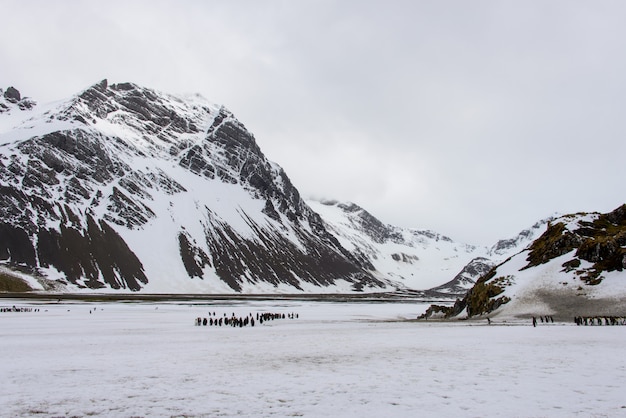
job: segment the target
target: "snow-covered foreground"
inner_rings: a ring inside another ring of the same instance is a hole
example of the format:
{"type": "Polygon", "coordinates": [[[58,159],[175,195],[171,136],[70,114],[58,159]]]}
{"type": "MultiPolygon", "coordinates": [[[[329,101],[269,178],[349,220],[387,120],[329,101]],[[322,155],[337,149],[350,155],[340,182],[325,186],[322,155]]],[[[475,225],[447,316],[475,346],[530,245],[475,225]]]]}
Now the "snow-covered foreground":
{"type": "Polygon", "coordinates": [[[460,321],[455,323],[406,321],[425,311],[426,304],[247,300],[198,303],[101,303],[0,300],[0,306],[38,307],[39,312],[0,312],[0,335],[2,358],[0,365],[0,415],[5,416],[112,416],[116,417],[203,416],[409,417],[424,416],[479,417],[626,416],[626,399],[622,390],[626,377],[626,327],[577,327],[573,324],[550,324],[534,328],[527,323],[492,324],[460,321]],[[210,311],[218,316],[262,312],[298,313],[299,319],[283,319],[244,328],[194,326],[195,317],[207,317],[210,311]]]}

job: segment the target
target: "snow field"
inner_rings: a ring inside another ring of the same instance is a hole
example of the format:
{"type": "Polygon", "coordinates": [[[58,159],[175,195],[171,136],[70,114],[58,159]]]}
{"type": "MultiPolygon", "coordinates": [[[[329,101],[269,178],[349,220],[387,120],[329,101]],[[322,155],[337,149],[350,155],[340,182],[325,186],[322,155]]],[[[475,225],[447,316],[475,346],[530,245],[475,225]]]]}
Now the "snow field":
{"type": "Polygon", "coordinates": [[[0,314],[0,336],[2,344],[0,416],[99,416],[108,417],[213,416],[400,417],[405,416],[518,417],[626,416],[622,385],[626,378],[626,360],[623,355],[626,327],[576,327],[571,323],[532,327],[529,322],[487,325],[483,322],[406,321],[425,311],[427,304],[415,303],[338,302],[241,300],[173,303],[100,303],[0,300],[0,306],[25,306],[39,308],[39,312],[0,314]],[[214,311],[217,317],[262,312],[299,313],[299,319],[283,319],[245,328],[193,326],[196,316],[208,317],[214,311]]]}

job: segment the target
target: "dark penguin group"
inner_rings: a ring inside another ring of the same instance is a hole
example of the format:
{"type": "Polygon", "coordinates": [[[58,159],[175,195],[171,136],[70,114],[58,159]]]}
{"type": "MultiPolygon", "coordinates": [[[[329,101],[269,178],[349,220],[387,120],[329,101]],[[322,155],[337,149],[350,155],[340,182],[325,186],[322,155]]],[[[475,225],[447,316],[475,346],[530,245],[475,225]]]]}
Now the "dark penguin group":
{"type": "MultiPolygon", "coordinates": [[[[626,325],[626,317],[622,316],[576,316],[574,319],[575,324],[578,326],[605,326],[626,325]]],[[[554,320],[552,316],[538,316],[540,323],[554,323],[554,320]]],[[[532,323],[535,328],[538,324],[537,317],[532,316],[532,323]]]]}
{"type": "Polygon", "coordinates": [[[575,322],[577,326],[592,326],[596,325],[599,326],[606,325],[604,326],[626,325],[626,317],[612,316],[605,316],[587,317],[579,316],[574,318],[575,322]]]}
{"type": "MultiPolygon", "coordinates": [[[[554,323],[554,320],[552,316],[544,315],[546,316],[539,316],[540,322],[543,323],[554,323]]],[[[536,327],[538,323],[537,320],[538,319],[534,316],[533,315],[532,320],[533,327],[536,327]]]]}
{"type": "Polygon", "coordinates": [[[256,313],[256,316],[251,313],[244,317],[236,316],[234,312],[230,317],[225,312],[219,319],[215,312],[209,312],[208,317],[196,317],[194,324],[196,326],[223,326],[240,327],[240,328],[249,326],[254,327],[256,323],[262,324],[265,322],[280,319],[296,319],[300,316],[296,313],[291,313],[287,314],[283,313],[272,313],[266,312],[260,313],[256,313]]]}
{"type": "Polygon", "coordinates": [[[0,307],[0,311],[1,313],[10,312],[39,312],[40,310],[39,308],[25,307],[17,307],[14,305],[11,307],[0,307]]]}

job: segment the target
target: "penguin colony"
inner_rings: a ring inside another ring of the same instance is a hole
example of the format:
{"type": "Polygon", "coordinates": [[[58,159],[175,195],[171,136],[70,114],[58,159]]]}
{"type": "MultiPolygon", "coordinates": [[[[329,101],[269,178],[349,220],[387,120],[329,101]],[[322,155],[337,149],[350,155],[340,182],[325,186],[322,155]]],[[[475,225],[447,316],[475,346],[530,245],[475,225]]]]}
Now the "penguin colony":
{"type": "Polygon", "coordinates": [[[298,319],[299,315],[296,313],[272,313],[268,312],[256,313],[256,316],[251,313],[244,317],[236,316],[234,312],[230,317],[225,313],[220,317],[217,316],[215,312],[209,312],[208,317],[199,317],[195,318],[194,323],[195,326],[220,326],[240,327],[240,328],[249,326],[253,327],[257,324],[262,324],[265,322],[283,319],[298,319]]]}

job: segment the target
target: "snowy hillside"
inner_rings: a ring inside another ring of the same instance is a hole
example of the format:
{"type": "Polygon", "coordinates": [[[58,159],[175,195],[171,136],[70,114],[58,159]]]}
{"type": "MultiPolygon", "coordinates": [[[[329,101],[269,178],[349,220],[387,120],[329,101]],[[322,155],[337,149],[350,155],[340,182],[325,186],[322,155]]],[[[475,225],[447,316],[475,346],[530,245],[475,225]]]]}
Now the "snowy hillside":
{"type": "Polygon", "coordinates": [[[370,262],[374,270],[384,277],[391,279],[402,287],[413,289],[428,289],[449,280],[471,260],[478,254],[484,254],[485,249],[455,242],[450,238],[428,230],[404,229],[384,224],[358,205],[350,203],[308,201],[309,206],[321,216],[330,232],[337,237],[342,246],[361,259],[370,262]]]}
{"type": "Polygon", "coordinates": [[[440,293],[455,295],[462,295],[472,288],[475,282],[491,270],[496,265],[523,250],[544,232],[547,224],[555,218],[552,216],[537,222],[529,228],[523,230],[515,236],[507,239],[502,239],[492,246],[483,254],[478,256],[465,265],[453,279],[439,286],[433,288],[430,290],[440,293]]]}
{"type": "Polygon", "coordinates": [[[626,204],[611,212],[606,214],[584,213],[563,216],[555,219],[550,223],[546,231],[525,250],[508,259],[480,279],[464,299],[447,313],[451,315],[466,316],[488,315],[502,317],[525,317],[547,315],[563,318],[572,318],[576,316],[626,316],[626,225],[626,204]]]}
{"type": "Polygon", "coordinates": [[[538,222],[530,228],[524,230],[514,237],[502,240],[488,248],[455,242],[450,238],[429,230],[401,228],[383,223],[364,209],[353,203],[345,203],[334,201],[320,201],[308,200],[307,204],[323,218],[329,232],[335,236],[342,246],[351,252],[354,256],[371,264],[371,268],[383,277],[394,281],[401,288],[429,290],[433,293],[455,296],[462,295],[473,286],[475,281],[498,263],[523,249],[542,233],[546,224],[551,218],[538,222]]]}
{"type": "Polygon", "coordinates": [[[370,273],[368,265],[350,255],[326,230],[320,218],[303,201],[283,170],[266,159],[252,136],[229,111],[198,96],[185,97],[166,94],[128,83],[110,85],[104,80],[67,100],[37,107],[30,99],[27,107],[15,88],[5,90],[0,105],[0,258],[5,267],[36,278],[28,281],[34,289],[61,290],[97,289],[162,293],[285,292],[338,292],[388,290],[388,284],[370,273]]]}

